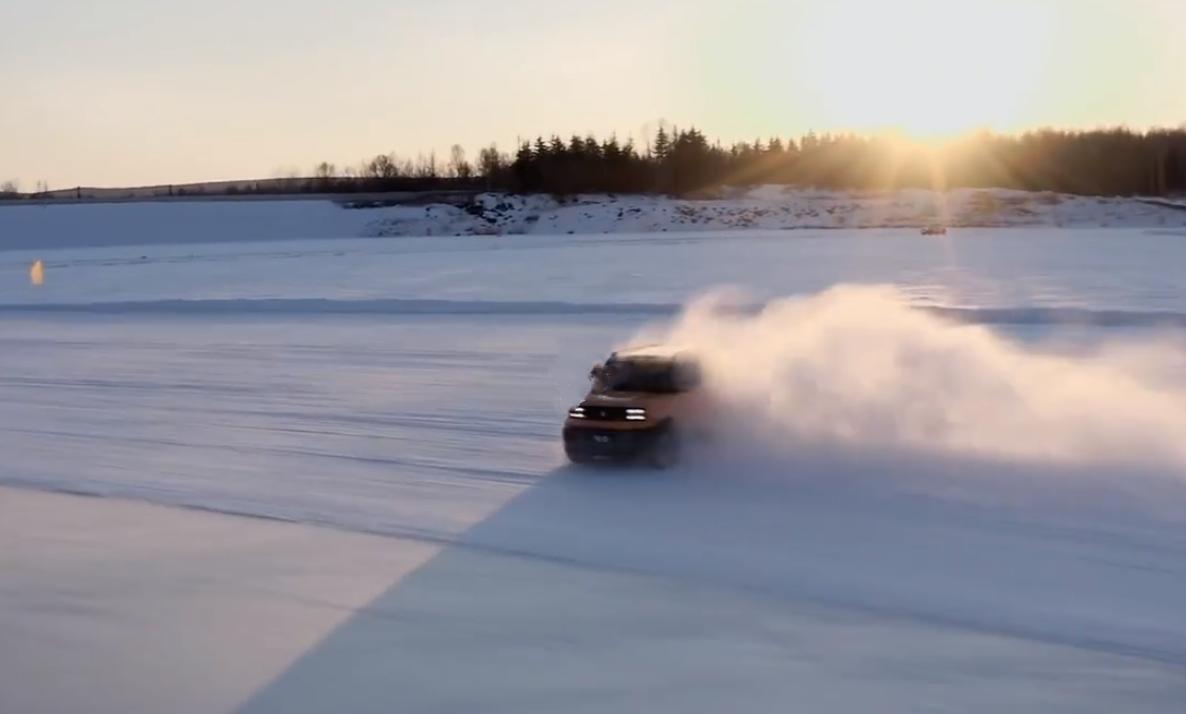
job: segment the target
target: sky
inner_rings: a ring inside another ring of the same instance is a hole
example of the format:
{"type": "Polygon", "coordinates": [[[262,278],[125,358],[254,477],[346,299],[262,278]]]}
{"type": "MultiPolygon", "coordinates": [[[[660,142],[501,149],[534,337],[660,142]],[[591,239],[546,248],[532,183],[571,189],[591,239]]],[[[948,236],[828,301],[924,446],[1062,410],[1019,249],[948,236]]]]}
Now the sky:
{"type": "Polygon", "coordinates": [[[590,132],[643,142],[661,122],[698,128],[725,141],[828,131],[895,131],[922,138],[944,137],[980,128],[1011,132],[1040,127],[1179,126],[1186,122],[1186,0],[601,0],[575,3],[558,0],[103,0],[0,0],[0,181],[17,180],[27,189],[44,180],[52,187],[140,185],[309,173],[319,160],[351,165],[378,153],[445,155],[457,143],[472,155],[491,141],[510,152],[520,137],[590,132]]]}

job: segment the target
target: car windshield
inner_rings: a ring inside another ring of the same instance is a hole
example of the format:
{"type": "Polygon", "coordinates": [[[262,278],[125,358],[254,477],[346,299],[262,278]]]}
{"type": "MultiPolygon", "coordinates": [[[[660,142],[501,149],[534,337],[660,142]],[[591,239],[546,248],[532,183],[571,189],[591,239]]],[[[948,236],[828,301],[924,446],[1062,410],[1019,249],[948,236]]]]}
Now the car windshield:
{"type": "Polygon", "coordinates": [[[675,363],[667,360],[633,360],[629,361],[615,360],[607,363],[602,373],[602,386],[607,391],[641,392],[646,393],[674,393],[680,391],[675,363]]]}

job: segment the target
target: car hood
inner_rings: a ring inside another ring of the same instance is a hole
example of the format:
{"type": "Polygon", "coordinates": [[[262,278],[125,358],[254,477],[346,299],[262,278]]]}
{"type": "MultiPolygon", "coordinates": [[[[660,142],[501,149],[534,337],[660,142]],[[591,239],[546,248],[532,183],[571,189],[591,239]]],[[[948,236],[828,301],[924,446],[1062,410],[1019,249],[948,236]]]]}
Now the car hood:
{"type": "Polygon", "coordinates": [[[596,407],[645,407],[670,399],[670,395],[643,393],[619,392],[607,392],[609,393],[588,394],[582,402],[583,406],[596,407]]]}
{"type": "Polygon", "coordinates": [[[640,399],[639,395],[628,393],[605,393],[601,394],[591,394],[586,396],[582,403],[587,406],[608,407],[624,407],[633,405],[645,400],[640,399]]]}

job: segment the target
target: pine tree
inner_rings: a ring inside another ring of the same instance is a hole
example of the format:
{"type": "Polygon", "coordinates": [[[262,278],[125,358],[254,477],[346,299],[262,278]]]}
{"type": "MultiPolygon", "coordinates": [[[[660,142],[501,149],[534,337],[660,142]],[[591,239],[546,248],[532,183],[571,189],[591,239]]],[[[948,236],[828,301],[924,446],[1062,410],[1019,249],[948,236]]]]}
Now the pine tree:
{"type": "Polygon", "coordinates": [[[672,144],[670,139],[664,127],[660,126],[657,132],[653,151],[656,159],[661,163],[666,161],[670,157],[672,144]]]}

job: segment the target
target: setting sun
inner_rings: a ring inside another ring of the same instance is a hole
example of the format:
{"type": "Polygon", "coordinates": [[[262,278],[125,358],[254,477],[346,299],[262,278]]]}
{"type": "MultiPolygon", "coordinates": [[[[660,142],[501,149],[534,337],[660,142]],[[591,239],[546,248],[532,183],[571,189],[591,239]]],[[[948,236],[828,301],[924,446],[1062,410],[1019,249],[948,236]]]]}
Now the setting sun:
{"type": "Polygon", "coordinates": [[[944,137],[982,127],[1011,128],[1026,123],[1029,100],[1039,91],[1046,62],[1046,19],[1040,10],[1011,0],[977,3],[953,3],[942,0],[913,0],[875,5],[844,0],[824,5],[809,19],[797,60],[812,67],[808,80],[814,99],[828,124],[863,129],[895,129],[920,138],[944,137]]]}

